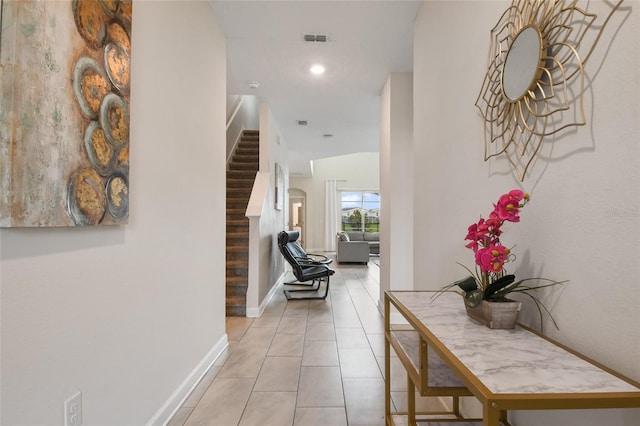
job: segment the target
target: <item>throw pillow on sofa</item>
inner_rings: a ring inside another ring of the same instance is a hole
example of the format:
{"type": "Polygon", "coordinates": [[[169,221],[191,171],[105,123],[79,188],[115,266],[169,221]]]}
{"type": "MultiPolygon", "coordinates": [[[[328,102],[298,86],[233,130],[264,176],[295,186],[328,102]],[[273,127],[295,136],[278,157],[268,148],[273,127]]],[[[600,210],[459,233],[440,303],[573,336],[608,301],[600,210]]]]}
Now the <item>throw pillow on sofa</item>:
{"type": "Polygon", "coordinates": [[[350,241],[364,241],[364,232],[360,231],[349,231],[347,232],[350,241]]]}
{"type": "Polygon", "coordinates": [[[339,241],[350,241],[349,235],[345,232],[343,231],[338,233],[339,241]]]}

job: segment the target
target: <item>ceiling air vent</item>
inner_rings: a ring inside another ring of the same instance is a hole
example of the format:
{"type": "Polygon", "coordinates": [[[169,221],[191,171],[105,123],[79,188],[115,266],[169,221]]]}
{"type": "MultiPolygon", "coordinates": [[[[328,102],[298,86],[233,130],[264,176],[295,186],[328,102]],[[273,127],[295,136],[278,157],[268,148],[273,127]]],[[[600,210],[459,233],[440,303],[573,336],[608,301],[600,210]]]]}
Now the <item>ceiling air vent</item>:
{"type": "Polygon", "coordinates": [[[324,34],[304,34],[302,39],[306,42],[327,42],[328,40],[328,36],[324,34]]]}
{"type": "Polygon", "coordinates": [[[308,125],[308,121],[306,120],[299,120],[298,119],[297,124],[301,126],[306,126],[308,125]]]}

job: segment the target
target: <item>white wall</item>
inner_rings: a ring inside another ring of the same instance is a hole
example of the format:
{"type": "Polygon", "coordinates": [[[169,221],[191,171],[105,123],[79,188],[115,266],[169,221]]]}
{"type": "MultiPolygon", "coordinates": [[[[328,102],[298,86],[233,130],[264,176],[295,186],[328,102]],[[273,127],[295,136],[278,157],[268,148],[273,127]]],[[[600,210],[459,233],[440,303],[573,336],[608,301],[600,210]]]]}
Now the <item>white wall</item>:
{"type": "Polygon", "coordinates": [[[234,151],[242,133],[245,130],[259,130],[259,114],[260,102],[257,96],[251,95],[228,95],[226,105],[227,120],[226,143],[226,157],[229,160],[234,151]]]}
{"type": "MultiPolygon", "coordinates": [[[[489,211],[499,195],[512,188],[521,188],[531,194],[531,202],[522,213],[522,221],[504,228],[503,243],[518,246],[513,250],[519,257],[514,272],[519,276],[544,276],[557,279],[570,279],[571,283],[544,296],[559,324],[558,332],[547,322],[546,332],[563,343],[636,380],[640,380],[640,336],[637,325],[640,321],[640,263],[640,212],[639,183],[640,113],[637,100],[639,69],[640,4],[636,1],[623,3],[622,9],[613,17],[585,68],[587,85],[584,105],[588,122],[586,126],[565,132],[544,145],[539,160],[534,163],[532,172],[523,183],[517,181],[504,158],[483,162],[483,123],[474,104],[486,70],[490,30],[510,3],[506,1],[424,2],[417,17],[414,32],[414,70],[415,274],[417,288],[434,289],[466,275],[456,262],[473,265],[472,253],[463,247],[467,227],[489,211]]],[[[625,426],[636,425],[640,410],[606,410],[597,412],[519,413],[513,417],[517,425],[576,424],[587,426],[609,424],[625,426]]],[[[604,2],[579,2],[580,6],[605,16],[609,6],[604,2]]],[[[535,316],[528,302],[522,319],[535,325],[535,316]]]]}
{"type": "Polygon", "coordinates": [[[140,425],[163,416],[180,395],[180,385],[188,385],[226,342],[224,313],[225,131],[226,64],[224,39],[207,2],[138,2],[134,3],[132,49],[130,220],[127,226],[42,229],[0,229],[2,415],[0,423],[8,425],[50,425],[63,423],[63,402],[74,393],[82,391],[84,425],[140,425]]]}
{"type": "Polygon", "coordinates": [[[260,236],[260,284],[259,299],[261,303],[284,273],[284,260],[277,246],[277,234],[286,228],[288,204],[287,176],[288,172],[286,143],[281,135],[278,124],[269,107],[264,101],[260,103],[260,170],[270,172],[271,180],[268,188],[266,205],[261,219],[260,236]],[[280,165],[284,173],[283,187],[277,189],[284,194],[282,210],[275,209],[275,194],[276,164],[280,165]]]}
{"type": "Polygon", "coordinates": [[[381,121],[380,164],[381,198],[380,297],[379,302],[381,306],[384,299],[384,292],[389,289],[404,290],[413,288],[413,164],[412,160],[413,128],[413,73],[391,73],[386,82],[381,95],[381,121]]]}
{"type": "Polygon", "coordinates": [[[372,190],[379,191],[380,180],[379,163],[379,153],[360,153],[314,160],[313,165],[314,173],[312,178],[300,178],[290,177],[289,187],[303,190],[307,195],[306,203],[307,221],[307,236],[305,249],[309,252],[324,250],[325,214],[325,181],[334,179],[338,180],[337,185],[338,190],[372,190]]]}

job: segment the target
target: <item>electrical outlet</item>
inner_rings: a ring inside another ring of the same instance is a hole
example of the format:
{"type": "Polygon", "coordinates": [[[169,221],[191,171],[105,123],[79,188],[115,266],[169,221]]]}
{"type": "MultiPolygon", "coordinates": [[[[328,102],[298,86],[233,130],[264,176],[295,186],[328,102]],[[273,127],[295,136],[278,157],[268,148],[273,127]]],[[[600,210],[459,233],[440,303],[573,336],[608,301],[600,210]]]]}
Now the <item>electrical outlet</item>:
{"type": "Polygon", "coordinates": [[[67,400],[66,400],[64,404],[65,414],[65,419],[64,426],[82,426],[82,397],[81,392],[78,392],[67,400]]]}

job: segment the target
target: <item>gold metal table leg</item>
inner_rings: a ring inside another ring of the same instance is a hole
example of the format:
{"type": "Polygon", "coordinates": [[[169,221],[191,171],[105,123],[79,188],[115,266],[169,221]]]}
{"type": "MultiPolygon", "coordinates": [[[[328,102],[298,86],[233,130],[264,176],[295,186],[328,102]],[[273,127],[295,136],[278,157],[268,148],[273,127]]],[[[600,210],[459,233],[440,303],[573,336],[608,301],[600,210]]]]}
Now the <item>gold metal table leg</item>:
{"type": "Polygon", "coordinates": [[[407,373],[407,396],[408,418],[408,422],[409,426],[416,426],[417,424],[416,420],[415,397],[415,386],[410,377],[407,373]]]}
{"type": "Polygon", "coordinates": [[[502,415],[503,411],[499,410],[497,406],[496,402],[491,401],[487,401],[484,405],[483,410],[483,426],[500,426],[500,419],[502,415]]]}

